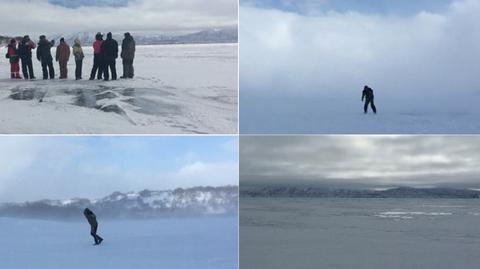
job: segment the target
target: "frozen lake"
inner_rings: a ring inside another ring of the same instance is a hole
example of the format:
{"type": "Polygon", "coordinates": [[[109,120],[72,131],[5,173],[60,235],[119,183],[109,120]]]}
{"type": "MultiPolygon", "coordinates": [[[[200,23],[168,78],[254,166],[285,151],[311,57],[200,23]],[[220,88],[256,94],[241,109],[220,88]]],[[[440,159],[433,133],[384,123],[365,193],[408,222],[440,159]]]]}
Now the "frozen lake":
{"type": "Polygon", "coordinates": [[[98,246],[93,246],[93,239],[90,235],[90,228],[87,222],[63,222],[19,219],[9,218],[0,218],[0,236],[2,240],[0,247],[1,258],[0,263],[0,268],[135,268],[178,268],[182,269],[199,268],[206,268],[215,269],[219,268],[234,269],[238,267],[238,217],[207,217],[205,218],[189,218],[131,221],[99,221],[99,227],[98,234],[104,238],[104,242],[98,246]]]}
{"type": "Polygon", "coordinates": [[[315,268],[420,268],[425,269],[476,268],[480,262],[480,213],[480,200],[420,199],[308,199],[286,198],[242,198],[240,204],[240,268],[259,269],[273,268],[277,269],[286,268],[308,269],[315,268]]]}
{"type": "MultiPolygon", "coordinates": [[[[91,47],[84,47],[85,57],[83,65],[83,81],[74,81],[75,63],[71,58],[68,65],[69,80],[42,80],[41,64],[34,58],[34,70],[37,81],[9,80],[10,65],[5,57],[0,57],[0,133],[16,134],[83,133],[113,134],[118,133],[178,133],[182,134],[205,133],[214,133],[229,134],[237,132],[238,118],[238,44],[199,44],[195,45],[163,45],[137,46],[136,57],[134,62],[135,78],[131,80],[103,81],[88,81],[93,59],[91,47]]],[[[117,75],[122,76],[121,60],[117,59],[117,75]]],[[[54,62],[55,72],[58,79],[58,63],[54,62]]],[[[0,54],[4,55],[6,48],[1,47],[0,54]]]]}
{"type": "Polygon", "coordinates": [[[339,93],[335,95],[309,96],[283,96],[279,94],[273,94],[269,96],[241,91],[240,100],[240,119],[241,133],[252,134],[273,134],[277,133],[288,134],[426,134],[473,134],[480,133],[480,109],[478,105],[480,101],[480,92],[476,90],[445,93],[440,93],[433,95],[423,94],[420,88],[416,96],[383,96],[380,91],[376,91],[375,103],[379,114],[373,115],[370,107],[367,115],[364,114],[361,99],[361,88],[354,94],[339,93]]]}

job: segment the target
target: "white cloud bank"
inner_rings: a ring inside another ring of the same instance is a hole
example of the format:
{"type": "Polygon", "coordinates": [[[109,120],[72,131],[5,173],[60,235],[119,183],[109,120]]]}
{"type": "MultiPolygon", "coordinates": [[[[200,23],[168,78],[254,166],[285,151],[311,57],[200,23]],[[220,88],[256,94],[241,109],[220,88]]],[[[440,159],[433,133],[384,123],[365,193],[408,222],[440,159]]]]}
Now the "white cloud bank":
{"type": "Polygon", "coordinates": [[[480,12],[480,0],[459,0],[452,3],[445,12],[440,14],[421,12],[413,16],[368,15],[355,12],[340,13],[328,12],[323,15],[307,16],[276,10],[263,9],[250,6],[240,6],[240,79],[243,92],[251,95],[259,94],[278,95],[293,94],[298,95],[341,94],[358,93],[365,84],[381,89],[383,95],[399,96],[450,92],[454,95],[464,92],[471,92],[478,89],[480,69],[480,22],[477,17],[480,12]]]}
{"type": "Polygon", "coordinates": [[[0,196],[0,202],[19,202],[29,200],[70,198],[74,197],[99,198],[116,191],[139,191],[145,189],[161,190],[199,186],[213,186],[238,185],[238,175],[237,138],[228,139],[200,137],[193,139],[187,137],[168,140],[170,138],[132,137],[117,138],[107,137],[84,138],[80,137],[0,137],[0,196]],[[202,143],[210,143],[207,151],[202,149],[202,143]]]}
{"type": "Polygon", "coordinates": [[[192,32],[211,28],[236,27],[238,19],[238,2],[234,0],[186,0],[178,1],[138,0],[130,0],[127,7],[81,7],[73,9],[51,4],[46,0],[18,0],[14,1],[0,0],[0,22],[1,28],[0,35],[47,34],[84,32],[89,31],[95,32],[100,31],[104,32],[108,31],[117,32],[129,31],[136,32],[145,32],[149,31],[167,33],[180,32],[192,32]]]}

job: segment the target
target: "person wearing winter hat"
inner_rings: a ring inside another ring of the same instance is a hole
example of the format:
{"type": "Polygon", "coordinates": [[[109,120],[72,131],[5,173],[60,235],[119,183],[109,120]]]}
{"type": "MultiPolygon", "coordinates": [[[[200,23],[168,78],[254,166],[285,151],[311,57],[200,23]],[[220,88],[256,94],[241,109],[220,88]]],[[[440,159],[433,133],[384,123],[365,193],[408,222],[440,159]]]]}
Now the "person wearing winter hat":
{"type": "Polygon", "coordinates": [[[7,47],[7,52],[6,56],[9,60],[10,65],[11,69],[11,79],[19,79],[21,78],[19,72],[20,72],[19,63],[19,58],[17,48],[17,43],[15,39],[11,39],[10,42],[7,47]]]}

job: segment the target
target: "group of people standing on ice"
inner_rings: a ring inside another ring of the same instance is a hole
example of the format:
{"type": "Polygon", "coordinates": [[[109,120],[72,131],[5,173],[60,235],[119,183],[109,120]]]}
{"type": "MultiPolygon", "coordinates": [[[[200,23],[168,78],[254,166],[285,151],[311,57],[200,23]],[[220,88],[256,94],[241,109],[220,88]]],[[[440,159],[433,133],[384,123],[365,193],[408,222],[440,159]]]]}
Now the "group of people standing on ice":
{"type": "MultiPolygon", "coordinates": [[[[32,54],[32,50],[37,48],[36,58],[41,62],[43,79],[55,79],[55,73],[51,49],[54,45],[54,40],[47,40],[45,34],[39,37],[38,47],[26,34],[18,45],[16,39],[12,39],[8,45],[6,56],[9,60],[11,68],[11,79],[20,79],[20,61],[22,68],[22,72],[25,79],[35,79],[33,69],[32,54]]],[[[118,42],[112,38],[112,33],[107,33],[107,37],[104,41],[102,33],[97,33],[93,45],[94,57],[94,61],[90,76],[90,80],[99,79],[110,80],[109,69],[110,71],[112,80],[117,80],[116,63],[118,56],[118,42]]],[[[60,79],[67,79],[68,75],[67,64],[72,52],[75,62],[75,76],[76,80],[82,79],[82,68],[84,56],[80,40],[75,38],[71,51],[64,38],[60,38],[60,43],[56,48],[55,60],[59,63],[60,73],[60,79]]],[[[136,45],[132,36],[128,32],[124,34],[120,57],[122,58],[123,70],[123,76],[120,78],[133,78],[134,74],[133,62],[135,55],[135,49],[136,45]]]]}

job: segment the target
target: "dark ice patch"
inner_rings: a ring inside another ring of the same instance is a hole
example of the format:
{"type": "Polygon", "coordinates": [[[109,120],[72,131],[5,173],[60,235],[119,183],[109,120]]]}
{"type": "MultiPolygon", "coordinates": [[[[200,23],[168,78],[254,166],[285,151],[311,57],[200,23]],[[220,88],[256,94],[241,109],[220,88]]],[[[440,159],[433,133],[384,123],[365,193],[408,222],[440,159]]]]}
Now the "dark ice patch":
{"type": "Polygon", "coordinates": [[[164,102],[154,101],[140,97],[135,98],[130,98],[122,101],[137,107],[136,112],[151,115],[176,115],[181,113],[180,107],[176,105],[164,102]]]}
{"type": "Polygon", "coordinates": [[[12,89],[11,92],[12,92],[9,97],[10,98],[14,100],[28,100],[39,99],[46,93],[43,91],[41,91],[37,89],[21,89],[15,88],[17,89],[12,89]]]}

